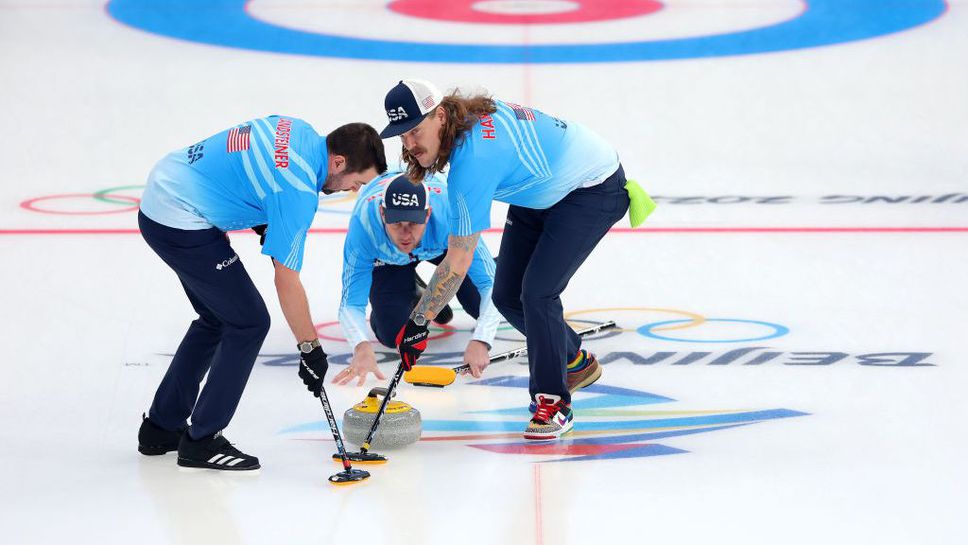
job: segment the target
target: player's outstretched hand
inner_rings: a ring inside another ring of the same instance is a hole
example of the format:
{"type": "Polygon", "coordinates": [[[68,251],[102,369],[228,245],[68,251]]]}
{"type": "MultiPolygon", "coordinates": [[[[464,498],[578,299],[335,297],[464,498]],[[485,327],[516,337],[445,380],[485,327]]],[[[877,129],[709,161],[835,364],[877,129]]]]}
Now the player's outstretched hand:
{"type": "Polygon", "coordinates": [[[334,376],[332,383],[341,385],[345,385],[352,381],[354,378],[358,378],[357,386],[363,385],[369,373],[373,373],[376,379],[383,380],[386,378],[377,365],[375,352],[369,342],[361,342],[355,347],[353,357],[348,367],[344,369],[334,376]]]}
{"type": "Polygon", "coordinates": [[[475,378],[481,378],[482,374],[489,363],[489,356],[488,347],[485,343],[475,340],[469,341],[463,357],[464,363],[470,366],[469,370],[461,373],[464,374],[469,373],[475,378]]]}
{"type": "Polygon", "coordinates": [[[409,371],[427,347],[427,341],[429,334],[429,329],[426,323],[419,325],[411,318],[402,328],[398,334],[396,340],[398,351],[400,355],[404,370],[409,371]]]}
{"type": "Polygon", "coordinates": [[[308,389],[314,396],[319,397],[319,392],[322,386],[328,367],[327,354],[317,345],[310,353],[300,354],[299,376],[308,389]]]}

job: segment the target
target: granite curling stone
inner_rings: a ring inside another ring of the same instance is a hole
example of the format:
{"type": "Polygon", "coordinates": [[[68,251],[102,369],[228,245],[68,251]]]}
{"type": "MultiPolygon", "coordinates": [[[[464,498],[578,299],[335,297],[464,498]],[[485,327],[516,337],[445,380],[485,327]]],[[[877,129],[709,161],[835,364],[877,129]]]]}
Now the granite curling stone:
{"type": "MultiPolygon", "coordinates": [[[[400,448],[415,442],[420,438],[422,429],[420,412],[405,402],[391,400],[388,403],[384,413],[381,418],[373,440],[370,445],[372,449],[400,448]]],[[[373,388],[366,398],[346,411],[343,418],[343,433],[348,442],[359,445],[364,442],[386,393],[386,388],[373,388]]]]}

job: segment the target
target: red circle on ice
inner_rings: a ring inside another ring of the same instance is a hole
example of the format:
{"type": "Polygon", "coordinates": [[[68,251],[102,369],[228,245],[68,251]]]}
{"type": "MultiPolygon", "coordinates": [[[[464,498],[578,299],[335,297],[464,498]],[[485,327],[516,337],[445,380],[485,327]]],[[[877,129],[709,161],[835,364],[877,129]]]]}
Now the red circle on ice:
{"type": "Polygon", "coordinates": [[[444,3],[434,0],[396,0],[388,5],[388,9],[401,14],[420,18],[456,22],[502,24],[541,24],[593,22],[627,18],[651,14],[663,8],[662,2],[651,0],[452,0],[444,3]]]}
{"type": "MultiPolygon", "coordinates": [[[[339,337],[334,335],[329,335],[323,332],[328,328],[339,325],[339,321],[331,321],[322,323],[314,324],[319,339],[329,340],[341,342],[348,342],[348,340],[343,337],[339,337]]],[[[448,325],[444,325],[434,324],[434,327],[440,327],[443,331],[436,335],[429,336],[427,340],[432,340],[443,339],[454,335],[457,330],[455,327],[448,325]]]]}
{"type": "Polygon", "coordinates": [[[79,194],[60,194],[37,197],[21,202],[20,207],[30,211],[47,214],[68,215],[104,215],[130,212],[139,209],[140,198],[124,195],[77,193],[79,194]],[[131,204],[122,208],[112,210],[98,211],[79,211],[59,210],[42,208],[38,207],[36,203],[55,200],[89,199],[93,198],[96,199],[100,196],[102,198],[108,198],[112,200],[108,202],[128,201],[131,204]]]}

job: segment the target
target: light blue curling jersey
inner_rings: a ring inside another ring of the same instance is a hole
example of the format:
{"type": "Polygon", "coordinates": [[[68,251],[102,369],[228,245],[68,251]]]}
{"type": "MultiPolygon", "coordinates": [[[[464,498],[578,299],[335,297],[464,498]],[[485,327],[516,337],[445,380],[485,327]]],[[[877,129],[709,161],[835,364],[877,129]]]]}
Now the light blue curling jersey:
{"type": "MultiPolygon", "coordinates": [[[[368,338],[365,318],[374,267],[389,265],[406,265],[413,262],[433,259],[443,254],[448,246],[450,206],[448,199],[448,186],[438,177],[428,177],[423,183],[427,186],[431,215],[420,243],[410,254],[403,253],[395,246],[386,231],[380,212],[380,208],[386,187],[403,172],[395,171],[379,176],[362,188],[352,214],[344,246],[344,259],[342,279],[342,292],[339,313],[340,325],[348,342],[354,347],[368,338]]],[[[491,295],[495,270],[495,261],[484,242],[479,240],[468,274],[481,296],[480,314],[472,338],[492,345],[501,317],[492,302],[491,295]]]]}
{"type": "Polygon", "coordinates": [[[467,236],[489,228],[491,203],[495,200],[531,209],[548,209],[575,189],[599,184],[619,169],[619,159],[615,150],[599,136],[579,124],[557,118],[537,110],[495,99],[497,110],[494,114],[483,116],[455,147],[449,161],[448,188],[451,207],[450,232],[456,236],[467,236]]]}
{"type": "Polygon", "coordinates": [[[263,252],[296,272],[301,268],[306,236],[317,210],[319,194],[327,174],[327,153],[325,141],[307,122],[292,117],[273,115],[244,123],[169,154],[156,165],[149,176],[140,207],[147,217],[166,226],[186,230],[196,230],[216,227],[223,231],[243,229],[262,224],[268,224],[263,252]]]}

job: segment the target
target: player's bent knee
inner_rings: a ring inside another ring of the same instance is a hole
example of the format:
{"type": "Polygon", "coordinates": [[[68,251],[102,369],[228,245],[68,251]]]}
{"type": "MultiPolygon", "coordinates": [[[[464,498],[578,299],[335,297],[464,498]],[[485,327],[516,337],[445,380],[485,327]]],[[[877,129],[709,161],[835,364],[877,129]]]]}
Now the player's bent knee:
{"type": "Polygon", "coordinates": [[[383,346],[391,349],[396,348],[395,339],[397,331],[390,331],[390,328],[386,327],[375,327],[371,324],[377,339],[383,346]]]}
{"type": "Polygon", "coordinates": [[[372,319],[372,314],[370,324],[370,325],[378,341],[384,346],[391,349],[396,348],[395,341],[399,328],[395,329],[387,325],[387,323],[381,320],[372,319]]]}
{"type": "Polygon", "coordinates": [[[199,315],[199,318],[193,321],[193,326],[199,328],[203,328],[214,331],[221,331],[223,324],[217,317],[205,315],[199,315]]]}
{"type": "Polygon", "coordinates": [[[271,327],[271,318],[266,308],[262,304],[261,308],[256,308],[251,311],[238,323],[232,324],[230,327],[238,332],[243,333],[253,339],[265,340],[271,327]]]}
{"type": "Polygon", "coordinates": [[[524,306],[529,307],[546,304],[557,298],[561,294],[551,291],[550,291],[543,287],[537,288],[529,288],[527,287],[521,291],[521,302],[524,306]]]}
{"type": "Polygon", "coordinates": [[[496,308],[503,314],[507,311],[520,308],[522,303],[520,293],[516,290],[512,290],[495,285],[491,295],[492,301],[496,308]]]}

